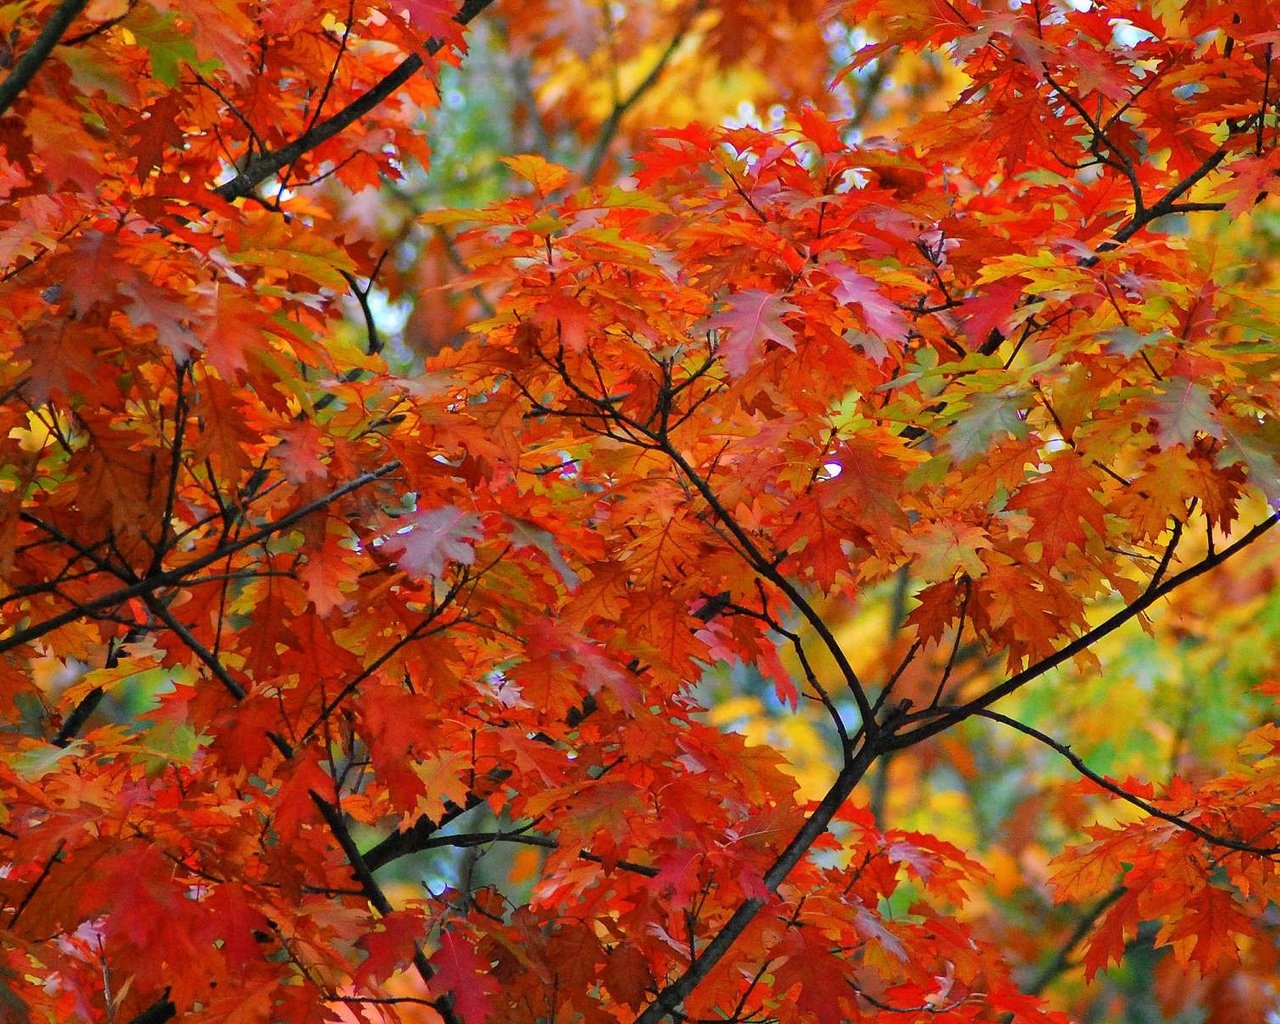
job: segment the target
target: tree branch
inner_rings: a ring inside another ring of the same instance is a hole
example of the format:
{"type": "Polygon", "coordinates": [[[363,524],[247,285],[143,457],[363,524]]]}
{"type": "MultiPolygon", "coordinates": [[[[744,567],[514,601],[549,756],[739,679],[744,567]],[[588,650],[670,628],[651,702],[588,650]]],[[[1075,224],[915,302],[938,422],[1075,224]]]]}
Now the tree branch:
{"type": "Polygon", "coordinates": [[[162,996],[156,1001],[133,1017],[129,1024],[164,1024],[176,1015],[176,1007],[169,997],[170,990],[166,988],[162,996]]]}
{"type": "Polygon", "coordinates": [[[1177,200],[1217,167],[1228,156],[1227,149],[1221,148],[1213,153],[1194,171],[1168,191],[1155,203],[1145,209],[1138,209],[1130,221],[1109,240],[1099,247],[1100,251],[1116,248],[1125,242],[1154,219],[1174,213],[1197,209],[1221,209],[1223,204],[1177,204],[1177,200]]]}
{"type": "Polygon", "coordinates": [[[1272,515],[1257,525],[1237,541],[1222,550],[1208,555],[1198,563],[1168,578],[1158,586],[1146,589],[1136,600],[1049,656],[1019,672],[966,704],[927,710],[906,717],[906,722],[924,722],[910,731],[898,733],[889,740],[889,749],[904,749],[941,732],[985,709],[1088,648],[1146,610],[1162,597],[1193,579],[1208,572],[1256,541],[1274,527],[1280,519],[1280,515],[1272,515]]]}
{"type": "Polygon", "coordinates": [[[701,1],[694,4],[651,70],[627,97],[616,102],[609,116],[596,133],[596,139],[582,173],[582,179],[586,184],[594,181],[602,165],[610,144],[616,135],[625,114],[651,89],[657,84],[670,61],[687,35],[692,23],[706,5],[701,1]]]}
{"type": "Polygon", "coordinates": [[[1091,769],[1071,748],[1039,730],[1016,719],[988,709],[979,709],[974,716],[985,718],[1006,726],[1032,738],[1053,750],[1068,761],[1081,775],[1108,792],[1148,814],[1196,836],[1212,845],[1269,858],[1280,854],[1280,845],[1261,847],[1247,842],[1218,835],[1192,822],[1180,815],[1162,810],[1151,803],[1091,769]]]}
{"type": "Polygon", "coordinates": [[[709,505],[712,511],[740,545],[753,569],[781,590],[815,631],[835,661],[846,681],[857,706],[863,727],[870,734],[874,734],[878,728],[871,706],[860,680],[836,638],[822,617],[803,596],[795,585],[768,560],[723,505],[706,480],[698,474],[666,436],[654,438],[660,449],[669,458],[709,505]]]}
{"type": "MultiPolygon", "coordinates": [[[[812,846],[826,831],[832,820],[883,748],[865,739],[859,750],[842,768],[833,785],[763,876],[763,883],[768,892],[775,893],[779,886],[812,846]]],[[[721,960],[765,904],[762,898],[750,897],[742,902],[728,920],[677,979],[664,987],[635,1019],[635,1024],[659,1024],[666,1016],[680,1022],[683,1018],[679,1008],[684,1000],[721,960]]]]}
{"type": "Polygon", "coordinates": [[[18,648],[68,624],[118,605],[125,601],[183,581],[185,577],[222,560],[228,556],[262,541],[353,492],[401,468],[400,460],[393,460],[377,469],[366,472],[274,521],[183,565],[145,577],[130,585],[93,600],[77,604],[69,610],[44,621],[15,632],[0,641],[0,654],[18,648]]]}
{"type": "MultiPolygon", "coordinates": [[[[552,836],[515,831],[498,831],[494,832],[436,835],[403,844],[396,852],[398,856],[446,847],[469,848],[503,842],[532,846],[552,850],[560,849],[560,843],[552,836]]],[[[652,878],[659,874],[659,868],[627,860],[611,862],[619,869],[652,878]]],[[[601,865],[607,864],[604,858],[581,849],[577,854],[578,859],[601,865]]],[[[379,867],[388,862],[388,858],[379,858],[379,867]]],[[[371,859],[366,855],[366,863],[371,859]]]]}
{"type": "Polygon", "coordinates": [[[246,695],[246,691],[229,673],[218,658],[201,643],[172,613],[165,604],[152,593],[143,594],[143,599],[149,610],[164,622],[210,671],[236,700],[242,700],[246,695]]]}
{"type": "Polygon", "coordinates": [[[1101,915],[1126,892],[1124,886],[1117,886],[1088,909],[1080,919],[1067,939],[1058,949],[1051,960],[1038,974],[1026,991],[1027,995],[1040,996],[1057,977],[1070,966],[1071,955],[1088,934],[1101,915]]]}
{"type": "MultiPolygon", "coordinates": [[[[356,879],[369,902],[383,916],[393,912],[392,906],[359,850],[339,808],[325,799],[314,790],[309,790],[309,796],[320,812],[346,857],[356,879]]],[[[463,1024],[453,1010],[451,999],[446,996],[431,1000],[429,1004],[440,1014],[446,1024],[463,1024]]],[[[424,983],[428,983],[435,972],[415,939],[413,962],[418,973],[424,983]]]]}
{"type": "MultiPolygon", "coordinates": [[[[234,177],[213,190],[220,198],[229,202],[249,196],[260,183],[278,171],[294,163],[304,154],[337,135],[378,106],[425,66],[425,59],[416,53],[408,57],[378,83],[344,108],[306,130],[292,142],[276,150],[262,153],[250,158],[234,177]]],[[[465,26],[491,4],[494,0],[466,0],[453,20],[465,26]]],[[[443,49],[444,41],[432,38],[422,47],[429,57],[443,49]]]]}
{"type": "Polygon", "coordinates": [[[65,0],[55,11],[30,47],[16,63],[10,73],[0,85],[0,116],[8,109],[29,83],[73,21],[87,5],[88,0],[65,0]]]}

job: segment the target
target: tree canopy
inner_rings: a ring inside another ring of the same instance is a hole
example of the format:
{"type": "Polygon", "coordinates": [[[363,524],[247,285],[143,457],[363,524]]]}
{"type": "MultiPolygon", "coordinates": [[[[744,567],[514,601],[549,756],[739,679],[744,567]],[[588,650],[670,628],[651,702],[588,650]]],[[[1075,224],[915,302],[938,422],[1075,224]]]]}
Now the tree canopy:
{"type": "Polygon", "coordinates": [[[1280,560],[1271,531],[1280,507],[1280,217],[1273,196],[1280,168],[1279,3],[1212,0],[628,0],[622,1],[23,0],[0,10],[0,1021],[507,1023],[1247,1021],[1280,1012],[1280,670],[1280,560]]]}

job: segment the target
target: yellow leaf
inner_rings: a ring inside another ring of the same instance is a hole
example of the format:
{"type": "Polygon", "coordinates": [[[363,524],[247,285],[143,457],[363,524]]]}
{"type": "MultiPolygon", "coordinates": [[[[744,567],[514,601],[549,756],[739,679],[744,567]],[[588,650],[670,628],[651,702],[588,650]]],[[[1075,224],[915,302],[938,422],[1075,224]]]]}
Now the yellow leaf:
{"type": "Polygon", "coordinates": [[[566,168],[552,164],[536,154],[522,155],[502,158],[502,162],[519,176],[533,185],[539,195],[544,196],[564,186],[570,179],[570,173],[566,168]]]}

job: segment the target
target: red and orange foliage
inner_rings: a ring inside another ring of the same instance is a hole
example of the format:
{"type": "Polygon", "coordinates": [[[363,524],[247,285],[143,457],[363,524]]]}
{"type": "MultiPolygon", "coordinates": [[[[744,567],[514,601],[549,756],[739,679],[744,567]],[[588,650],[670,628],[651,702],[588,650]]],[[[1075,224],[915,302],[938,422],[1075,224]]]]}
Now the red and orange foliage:
{"type": "Polygon", "coordinates": [[[1246,1020],[1276,1005],[1277,727],[1238,722],[1239,757],[1206,756],[1159,785],[1093,769],[1032,697],[1101,672],[1117,629],[1213,634],[1236,621],[1203,583],[1228,578],[1241,604],[1273,589],[1263,552],[1280,495],[1280,370],[1269,195],[1279,168],[1275,3],[973,3],[968,0],[586,3],[33,0],[3,8],[0,101],[0,682],[7,711],[0,746],[0,1007],[20,1021],[816,1021],[1059,1021],[1091,1004],[1078,979],[1168,946],[1160,999],[1246,1020]],[[505,159],[505,193],[483,208],[380,218],[431,161],[428,134],[443,68],[465,84],[471,34],[526,86],[511,114],[534,153],[505,159]],[[1038,793],[1004,843],[894,825],[893,781],[916,787],[939,758],[977,779],[974,721],[1034,742],[1084,777],[1038,793]],[[777,752],[707,721],[707,672],[730,665],[765,681],[778,702],[822,715],[827,764],[805,783],[777,752]],[[889,641],[855,649],[845,625],[895,587],[900,611],[889,641]],[[395,308],[474,320],[420,344],[380,325],[395,308]],[[1069,910],[1028,928],[1000,900],[1036,888],[1069,910]],[[1058,829],[1056,859],[1027,854],[1037,812],[1058,829]],[[469,306],[413,290],[448,280],[469,306]],[[1099,794],[1131,813],[1097,819],[1099,794]]]}

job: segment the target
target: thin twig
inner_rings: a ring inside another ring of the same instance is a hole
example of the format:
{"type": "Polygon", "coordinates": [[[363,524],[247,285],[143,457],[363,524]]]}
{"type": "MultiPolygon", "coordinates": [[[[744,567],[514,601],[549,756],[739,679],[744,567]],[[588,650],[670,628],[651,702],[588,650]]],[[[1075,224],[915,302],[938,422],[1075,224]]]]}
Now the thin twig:
{"type": "Polygon", "coordinates": [[[1091,769],[1071,748],[1039,730],[1014,718],[986,709],[978,709],[973,715],[997,722],[1032,738],[1053,750],[1068,761],[1081,775],[1108,792],[1148,814],[1194,835],[1212,845],[1269,858],[1280,854],[1280,845],[1261,846],[1219,835],[1192,822],[1183,816],[1163,810],[1091,769]]]}
{"type": "Polygon", "coordinates": [[[400,469],[400,460],[392,460],[381,467],[359,475],[346,483],[283,516],[279,519],[220,547],[216,550],[177,567],[145,577],[134,583],[92,600],[79,603],[67,611],[13,633],[0,641],[0,654],[18,648],[68,624],[119,605],[128,600],[182,582],[187,576],[274,535],[345,496],[400,469]]]}
{"type": "Polygon", "coordinates": [[[603,163],[610,145],[617,133],[623,117],[641,98],[657,84],[670,61],[686,37],[694,21],[705,5],[701,0],[690,8],[689,12],[650,71],[627,97],[616,100],[609,116],[597,131],[595,144],[590,152],[582,174],[582,180],[588,184],[594,181],[603,163]]]}
{"type": "Polygon", "coordinates": [[[948,729],[967,718],[990,706],[1083,651],[1143,612],[1171,591],[1218,566],[1262,537],[1280,521],[1280,515],[1273,514],[1228,547],[1207,556],[1199,562],[1168,578],[1159,586],[1145,590],[1136,600],[1050,655],[1014,674],[970,702],[947,708],[928,709],[906,716],[907,723],[924,723],[890,738],[890,749],[904,749],[948,729]]]}
{"type": "Polygon", "coordinates": [[[1093,905],[1080,919],[1070,935],[1051,960],[1039,973],[1026,990],[1026,994],[1033,996],[1040,996],[1052,981],[1070,966],[1071,955],[1088,934],[1096,922],[1106,910],[1126,892],[1124,886],[1117,886],[1093,905]]]}
{"type": "MultiPolygon", "coordinates": [[[[767,902],[758,896],[746,898],[680,975],[661,989],[635,1020],[635,1024],[658,1024],[669,1015],[679,1020],[679,1007],[727,953],[737,939],[767,902]]],[[[856,754],[844,765],[830,789],[762,877],[765,890],[773,893],[826,830],[832,820],[883,748],[865,741],[856,754]]]]}
{"type": "MultiPolygon", "coordinates": [[[[318,809],[344,853],[355,876],[370,904],[383,916],[393,913],[393,907],[360,852],[339,808],[328,801],[314,790],[309,790],[309,796],[318,809]]],[[[446,996],[431,1000],[430,1004],[440,1015],[446,1024],[463,1024],[452,1008],[452,999],[446,996]]],[[[423,982],[429,983],[435,972],[415,939],[413,962],[423,982]]]]}
{"type": "Polygon", "coordinates": [[[65,840],[60,840],[55,848],[46,860],[38,876],[27,890],[22,899],[13,912],[9,925],[10,930],[14,928],[32,900],[49,876],[54,865],[59,859],[65,846],[65,840]]]}

